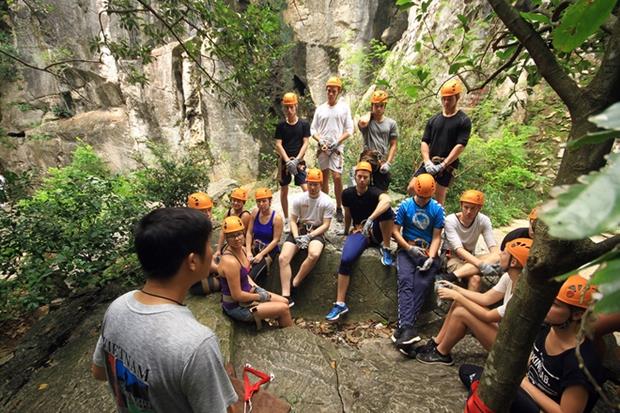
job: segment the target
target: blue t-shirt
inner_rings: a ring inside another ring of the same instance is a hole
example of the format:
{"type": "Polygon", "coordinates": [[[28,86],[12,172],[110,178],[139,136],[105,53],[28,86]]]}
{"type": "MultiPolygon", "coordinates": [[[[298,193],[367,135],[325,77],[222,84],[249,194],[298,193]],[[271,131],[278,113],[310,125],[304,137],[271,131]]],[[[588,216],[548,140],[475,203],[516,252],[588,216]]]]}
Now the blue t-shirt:
{"type": "Polygon", "coordinates": [[[395,223],[402,227],[402,236],[408,241],[420,238],[431,244],[433,232],[434,228],[441,229],[444,227],[445,212],[443,208],[435,199],[431,199],[424,207],[417,205],[413,197],[404,200],[400,205],[396,214],[395,223]]]}

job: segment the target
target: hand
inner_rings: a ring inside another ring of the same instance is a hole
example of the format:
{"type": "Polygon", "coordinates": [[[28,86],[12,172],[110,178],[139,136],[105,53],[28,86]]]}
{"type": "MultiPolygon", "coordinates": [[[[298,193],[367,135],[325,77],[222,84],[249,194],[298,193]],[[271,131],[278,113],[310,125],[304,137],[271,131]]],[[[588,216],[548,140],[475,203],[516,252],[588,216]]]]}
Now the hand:
{"type": "Polygon", "coordinates": [[[371,235],[374,222],[374,220],[368,217],[362,229],[362,234],[367,237],[371,237],[369,236],[371,235]]]}
{"type": "Polygon", "coordinates": [[[252,262],[254,258],[251,252],[248,252],[246,255],[250,263],[252,263],[252,262]]]}
{"type": "Polygon", "coordinates": [[[428,173],[432,175],[435,175],[440,172],[442,168],[441,165],[442,164],[432,164],[429,168],[429,166],[424,167],[426,168],[428,173]]]}
{"type": "Polygon", "coordinates": [[[426,256],[426,252],[423,248],[416,246],[412,246],[407,250],[407,254],[412,258],[415,258],[422,257],[426,256]]]}
{"type": "Polygon", "coordinates": [[[429,160],[424,162],[424,166],[427,172],[427,173],[432,174],[431,170],[432,171],[434,171],[434,165],[432,161],[429,160]]]}
{"type": "Polygon", "coordinates": [[[336,150],[338,146],[338,142],[336,141],[329,144],[328,145],[328,149],[330,152],[331,153],[335,151],[336,150]]]}
{"type": "Polygon", "coordinates": [[[387,174],[389,171],[391,166],[389,162],[386,162],[382,164],[380,168],[380,172],[383,174],[387,174]]]}
{"type": "Polygon", "coordinates": [[[448,281],[444,280],[440,280],[435,282],[437,289],[442,288],[452,289],[456,289],[457,287],[456,285],[448,281]]]}
{"type": "Polygon", "coordinates": [[[270,301],[271,299],[271,294],[267,291],[264,289],[260,287],[255,287],[255,291],[259,296],[259,301],[262,302],[270,301]]]}
{"type": "Polygon", "coordinates": [[[482,275],[487,277],[494,276],[499,276],[503,273],[503,269],[501,267],[499,263],[491,264],[486,263],[482,263],[479,268],[482,275]]]}
{"type": "Polygon", "coordinates": [[[428,271],[431,267],[433,263],[434,259],[432,257],[428,257],[421,266],[417,266],[417,269],[423,272],[426,271],[428,271]]]}
{"type": "Polygon", "coordinates": [[[460,296],[460,294],[456,289],[452,288],[440,287],[437,292],[439,298],[444,300],[448,299],[449,300],[457,300],[458,296],[460,296]]]}
{"type": "Polygon", "coordinates": [[[301,235],[295,238],[296,245],[301,249],[306,249],[308,246],[310,240],[310,236],[307,234],[303,235],[301,235]]]}
{"type": "Polygon", "coordinates": [[[293,158],[286,162],[286,168],[288,173],[292,175],[297,175],[298,173],[297,165],[299,161],[295,158],[293,158]]]}
{"type": "Polygon", "coordinates": [[[251,263],[255,264],[260,262],[263,258],[263,256],[259,253],[250,260],[251,263]]]}

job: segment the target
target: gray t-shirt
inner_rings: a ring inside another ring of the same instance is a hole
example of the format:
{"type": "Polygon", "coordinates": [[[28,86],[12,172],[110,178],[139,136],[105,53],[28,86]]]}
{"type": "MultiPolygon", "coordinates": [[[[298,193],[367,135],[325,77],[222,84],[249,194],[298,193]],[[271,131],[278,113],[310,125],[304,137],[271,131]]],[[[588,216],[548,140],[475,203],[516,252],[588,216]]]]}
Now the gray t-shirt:
{"type": "Polygon", "coordinates": [[[217,338],[211,330],[197,321],[189,309],[175,304],[145,305],[134,299],[135,290],[121,296],[111,303],[104,317],[98,342],[93,357],[93,363],[104,368],[119,412],[225,412],[228,406],[238,399],[224,368],[217,338]]]}
{"type": "Polygon", "coordinates": [[[389,141],[398,137],[398,129],[396,121],[388,117],[384,117],[382,122],[378,122],[373,119],[372,118],[366,127],[360,127],[360,132],[362,133],[364,142],[364,148],[378,151],[381,155],[383,159],[387,158],[389,147],[389,141]]]}
{"type": "Polygon", "coordinates": [[[482,235],[486,245],[489,249],[497,244],[493,234],[492,225],[490,219],[485,215],[479,212],[470,227],[465,227],[459,220],[456,214],[452,213],[445,218],[444,235],[444,244],[443,249],[455,251],[459,248],[464,248],[474,255],[477,242],[480,235],[482,235]]]}

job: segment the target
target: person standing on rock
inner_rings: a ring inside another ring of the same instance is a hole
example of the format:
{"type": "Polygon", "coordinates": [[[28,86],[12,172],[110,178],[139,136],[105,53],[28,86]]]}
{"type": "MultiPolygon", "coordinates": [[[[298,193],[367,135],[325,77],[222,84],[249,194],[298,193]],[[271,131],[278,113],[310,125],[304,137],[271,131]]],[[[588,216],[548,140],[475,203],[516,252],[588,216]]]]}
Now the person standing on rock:
{"type": "Polygon", "coordinates": [[[359,162],[355,168],[355,179],[356,185],[345,189],[343,193],[344,219],[344,234],[348,236],[344,242],[338,275],[337,288],[337,297],[333,307],[326,317],[327,321],[337,321],[341,316],[350,310],[345,302],[347,291],[349,286],[352,267],[368,246],[381,246],[382,257],[381,261],[383,265],[389,266],[393,264],[392,254],[389,248],[393,225],[393,219],[394,215],[390,206],[391,200],[387,194],[374,187],[369,187],[372,171],[371,165],[367,162],[359,162]],[[352,223],[353,227],[350,233],[348,233],[352,223]]]}
{"type": "Polygon", "coordinates": [[[318,142],[318,163],[323,174],[322,191],[329,194],[329,176],[331,171],[333,179],[336,202],[336,218],[338,222],[343,222],[342,201],[342,174],[344,163],[344,147],[343,142],[353,134],[353,123],[349,106],[339,96],[342,90],[342,81],[337,77],[330,77],[326,83],[327,95],[327,101],[316,109],[311,126],[312,137],[318,142]]]}
{"type": "Polygon", "coordinates": [[[151,212],[141,219],[135,230],[135,250],[147,280],[142,289],[126,293],[112,302],[106,311],[101,328],[101,333],[93,355],[92,374],[98,380],[108,380],[118,412],[141,411],[231,412],[237,396],[224,368],[217,337],[210,329],[196,320],[183,301],[190,286],[208,275],[212,253],[210,244],[211,222],[204,214],[189,208],[162,208],[151,212]]]}
{"type": "Polygon", "coordinates": [[[288,186],[292,180],[292,176],[294,176],[295,185],[301,187],[303,191],[307,191],[306,178],[306,166],[304,158],[309,142],[310,134],[310,125],[306,120],[298,118],[297,112],[298,106],[298,96],[294,93],[290,92],[285,94],[282,99],[282,104],[285,116],[285,121],[280,122],[277,126],[275,132],[275,146],[278,157],[279,155],[278,178],[280,186],[280,197],[281,205],[285,221],[285,231],[288,232],[288,186]]]}
{"type": "Polygon", "coordinates": [[[468,279],[468,289],[478,291],[480,287],[480,276],[499,276],[502,272],[499,265],[499,248],[495,239],[491,222],[487,216],[480,212],[484,204],[484,194],[477,190],[467,190],[462,193],[460,200],[461,211],[447,216],[445,222],[444,233],[443,252],[448,258],[447,265],[448,273],[440,277],[451,282],[456,282],[460,279],[468,279]],[[475,252],[477,243],[481,235],[489,251],[488,254],[476,256],[475,252]]]}
{"type": "Polygon", "coordinates": [[[321,191],[321,185],[323,181],[322,171],[314,168],[308,170],[307,175],[308,191],[297,195],[293,200],[290,218],[290,233],[283,244],[279,259],[280,277],[282,289],[282,295],[289,300],[289,306],[295,305],[295,292],[305,278],[315,266],[320,256],[325,244],[324,234],[330,227],[334,212],[333,200],[325,193],[321,191]],[[292,278],[291,260],[301,250],[307,250],[307,257],[302,263],[296,275],[292,278]]]}
{"type": "MultiPolygon", "coordinates": [[[[437,293],[440,299],[452,299],[453,303],[436,338],[432,338],[422,347],[417,349],[416,360],[426,364],[437,364],[452,365],[454,361],[449,351],[470,331],[486,350],[490,349],[496,337],[500,322],[505,314],[507,305],[512,296],[512,290],[526,264],[532,243],[532,239],[520,238],[509,243],[506,248],[500,255],[500,267],[506,271],[497,284],[485,293],[467,290],[447,281],[439,281],[437,293]],[[501,306],[491,309],[489,306],[502,301],[501,306]]],[[[411,351],[409,357],[415,356],[411,351]]]]}
{"type": "MultiPolygon", "coordinates": [[[[239,187],[233,190],[230,196],[231,202],[231,206],[224,217],[235,216],[240,217],[247,232],[251,217],[251,213],[243,208],[248,198],[248,190],[239,187]]],[[[217,247],[214,256],[215,261],[218,262],[221,257],[225,241],[224,233],[220,232],[217,247]]]]}
{"type": "Polygon", "coordinates": [[[283,229],[283,220],[280,214],[271,208],[272,198],[272,191],[268,188],[258,188],[255,192],[255,198],[257,206],[252,212],[246,238],[246,252],[252,267],[250,276],[256,283],[261,284],[261,281],[268,271],[280,250],[278,245],[280,241],[283,229]]]}
{"type": "Polygon", "coordinates": [[[421,340],[415,328],[415,323],[423,304],[429,288],[433,283],[436,275],[439,270],[440,262],[438,258],[442,230],[444,226],[445,215],[443,207],[432,198],[436,186],[434,178],[429,174],[421,174],[410,181],[407,192],[412,191],[415,195],[404,200],[400,205],[396,215],[393,235],[400,249],[397,254],[398,300],[398,326],[392,336],[392,340],[400,349],[409,346],[421,340]]]}
{"type": "Polygon", "coordinates": [[[421,144],[421,152],[423,163],[415,173],[416,176],[422,173],[428,173],[434,176],[437,183],[436,198],[437,202],[444,205],[448,188],[453,178],[453,172],[459,165],[459,158],[468,142],[471,131],[471,122],[469,118],[462,110],[458,109],[458,102],[463,89],[461,82],[456,78],[452,78],[443,84],[440,90],[442,108],[442,112],[430,118],[426,125],[421,144]]]}
{"type": "Polygon", "coordinates": [[[268,318],[278,319],[280,327],[288,327],[292,325],[292,321],[287,299],[260,287],[250,278],[250,262],[244,247],[245,243],[245,228],[240,218],[236,216],[225,217],[222,232],[226,236],[227,245],[224,249],[218,269],[222,286],[222,308],[225,314],[235,320],[243,322],[256,322],[258,328],[261,324],[261,320],[268,318]]]}
{"type": "Polygon", "coordinates": [[[364,151],[371,151],[379,164],[373,165],[373,169],[371,185],[383,191],[388,191],[391,179],[390,168],[396,154],[397,148],[398,128],[395,120],[384,115],[388,99],[388,94],[382,90],[377,90],[373,92],[370,100],[371,106],[371,111],[360,118],[358,125],[364,141],[364,151]]]}

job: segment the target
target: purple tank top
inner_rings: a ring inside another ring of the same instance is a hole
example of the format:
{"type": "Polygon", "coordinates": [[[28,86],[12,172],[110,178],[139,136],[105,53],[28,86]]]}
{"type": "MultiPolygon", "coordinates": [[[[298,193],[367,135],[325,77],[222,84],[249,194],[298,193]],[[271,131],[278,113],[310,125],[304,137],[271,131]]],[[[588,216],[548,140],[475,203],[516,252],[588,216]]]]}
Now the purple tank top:
{"type": "MultiPolygon", "coordinates": [[[[274,222],[275,211],[273,211],[269,220],[266,224],[262,224],[259,219],[260,215],[260,211],[256,216],[253,227],[253,237],[254,241],[258,240],[265,246],[272,242],[273,238],[274,229],[273,220],[274,222]]],[[[275,253],[279,251],[279,245],[274,248],[275,253]]]]}
{"type": "MultiPolygon", "coordinates": [[[[239,261],[240,267],[240,282],[242,291],[247,292],[251,291],[252,287],[248,280],[249,268],[244,267],[239,261]]],[[[225,277],[220,277],[221,291],[222,295],[231,296],[230,290],[229,286],[225,277]]],[[[230,310],[237,307],[239,303],[233,302],[226,302],[222,301],[222,307],[230,310]]],[[[236,257],[239,262],[237,257],[236,257]]]]}

